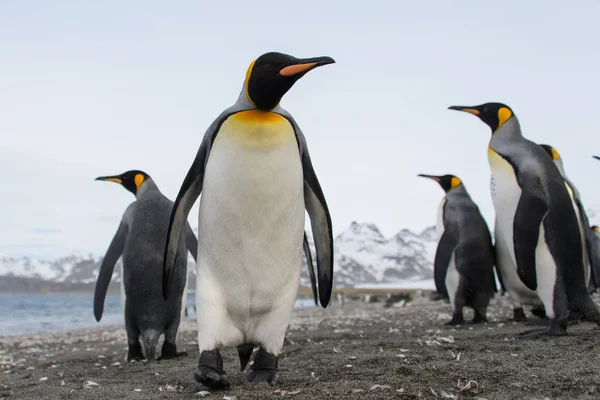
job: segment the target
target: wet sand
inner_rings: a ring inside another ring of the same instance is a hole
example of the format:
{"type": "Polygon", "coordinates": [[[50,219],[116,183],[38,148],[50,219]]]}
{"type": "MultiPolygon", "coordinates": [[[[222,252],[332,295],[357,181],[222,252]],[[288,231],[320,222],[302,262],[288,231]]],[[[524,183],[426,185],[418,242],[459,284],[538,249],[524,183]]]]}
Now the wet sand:
{"type": "MultiPolygon", "coordinates": [[[[126,350],[124,329],[120,327],[102,328],[41,335],[0,338],[0,399],[221,399],[225,398],[248,399],[282,398],[307,399],[335,398],[356,399],[557,399],[600,399],[600,330],[594,324],[584,323],[569,327],[569,336],[547,340],[521,340],[514,335],[533,326],[506,321],[513,314],[506,297],[496,297],[488,312],[489,324],[446,328],[443,324],[450,319],[450,305],[420,297],[405,307],[384,308],[382,303],[367,304],[348,300],[343,307],[336,303],[326,309],[314,308],[297,310],[289,328],[280,362],[281,383],[278,387],[240,382],[247,372],[240,372],[237,354],[233,347],[222,352],[227,373],[232,385],[229,390],[217,391],[203,387],[192,378],[197,360],[195,326],[190,319],[183,322],[178,340],[178,346],[189,354],[179,359],[148,363],[125,363],[124,358],[126,350]]],[[[526,311],[531,321],[539,321],[526,311]]]]}

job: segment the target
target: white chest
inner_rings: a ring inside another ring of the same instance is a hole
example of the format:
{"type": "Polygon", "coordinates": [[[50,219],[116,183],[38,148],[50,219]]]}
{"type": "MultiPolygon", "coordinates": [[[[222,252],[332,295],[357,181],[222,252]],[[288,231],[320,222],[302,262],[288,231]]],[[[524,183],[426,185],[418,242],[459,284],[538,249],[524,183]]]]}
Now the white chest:
{"type": "Polygon", "coordinates": [[[259,270],[267,274],[274,269],[280,271],[292,265],[301,264],[302,235],[304,226],[303,172],[297,142],[292,126],[283,117],[276,115],[265,116],[256,111],[250,112],[258,115],[234,115],[224,122],[213,144],[205,170],[199,217],[199,258],[210,268],[216,270],[226,268],[229,274],[234,270],[259,270]]]}

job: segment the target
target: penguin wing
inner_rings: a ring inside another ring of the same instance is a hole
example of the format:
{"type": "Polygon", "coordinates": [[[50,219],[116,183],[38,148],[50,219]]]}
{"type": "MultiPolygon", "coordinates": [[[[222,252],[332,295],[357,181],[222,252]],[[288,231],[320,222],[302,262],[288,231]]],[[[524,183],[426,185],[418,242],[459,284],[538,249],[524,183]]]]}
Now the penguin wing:
{"type": "Polygon", "coordinates": [[[176,259],[178,255],[178,248],[184,228],[187,224],[187,218],[192,207],[202,191],[203,180],[206,162],[207,162],[211,146],[223,122],[231,115],[241,110],[233,106],[223,112],[209,127],[204,136],[196,156],[181,186],[172,209],[168,228],[163,261],[163,296],[166,300],[170,293],[176,259]]]}
{"type": "Polygon", "coordinates": [[[193,257],[196,263],[197,263],[198,241],[191,227],[188,222],[186,229],[186,247],[193,257]]]}
{"type": "Polygon", "coordinates": [[[103,313],[104,303],[107,290],[111,280],[115,264],[121,255],[124,249],[129,229],[125,218],[123,218],[115,235],[112,240],[101,264],[95,287],[94,298],[94,314],[96,321],[100,321],[103,313]]]}
{"type": "Polygon", "coordinates": [[[536,177],[532,177],[522,176],[521,196],[515,214],[513,224],[513,235],[514,249],[518,274],[523,283],[531,290],[536,290],[537,284],[535,254],[539,236],[540,226],[549,209],[548,204],[541,181],[536,177]]]}
{"type": "Polygon", "coordinates": [[[299,127],[291,115],[284,110],[278,107],[276,111],[286,118],[290,123],[294,129],[299,148],[304,178],[304,193],[305,207],[311,221],[311,226],[316,250],[318,277],[318,287],[320,303],[325,308],[328,304],[331,296],[333,284],[333,254],[334,256],[332,224],[327,204],[318,179],[312,165],[305,137],[299,127]]]}
{"type": "Polygon", "coordinates": [[[304,232],[303,247],[306,259],[307,266],[310,277],[311,282],[311,286],[315,305],[318,305],[318,300],[317,285],[312,258],[311,250],[308,242],[306,232],[304,232]]]}
{"type": "Polygon", "coordinates": [[[434,278],[436,289],[436,291],[446,297],[448,296],[445,284],[446,274],[453,254],[459,242],[459,234],[457,221],[446,217],[444,219],[444,231],[438,243],[434,261],[434,278]]]}

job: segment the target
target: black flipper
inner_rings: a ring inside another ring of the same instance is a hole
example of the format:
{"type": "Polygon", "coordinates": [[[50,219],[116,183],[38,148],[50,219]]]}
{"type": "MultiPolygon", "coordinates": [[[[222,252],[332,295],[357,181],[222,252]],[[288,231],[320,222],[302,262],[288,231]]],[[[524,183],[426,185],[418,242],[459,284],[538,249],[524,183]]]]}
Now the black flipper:
{"type": "Polygon", "coordinates": [[[189,170],[182,184],[172,209],[167,234],[163,263],[163,296],[166,300],[170,293],[176,259],[178,252],[178,247],[187,224],[187,218],[192,207],[195,202],[200,195],[202,189],[205,167],[212,144],[222,124],[234,111],[228,109],[221,114],[209,127],[204,136],[201,144],[194,161],[189,170]]]}
{"type": "Polygon", "coordinates": [[[291,124],[294,130],[299,148],[302,165],[304,180],[304,193],[305,207],[309,215],[316,251],[318,278],[318,289],[320,304],[325,308],[328,304],[332,293],[334,260],[333,237],[332,223],[327,204],[324,195],[317,177],[312,165],[305,138],[298,125],[289,113],[280,108],[273,110],[286,118],[291,124]]]}
{"type": "Polygon", "coordinates": [[[445,223],[444,232],[441,237],[437,247],[434,263],[434,278],[437,292],[441,294],[445,297],[448,297],[448,295],[445,284],[446,275],[449,264],[459,241],[458,232],[458,227],[455,222],[445,223]]]}
{"type": "Polygon", "coordinates": [[[111,280],[115,264],[123,252],[128,232],[128,226],[124,218],[123,218],[116,233],[111,242],[100,267],[98,276],[95,287],[94,300],[94,314],[96,321],[100,321],[103,313],[104,303],[107,290],[111,280]]]}
{"type": "Polygon", "coordinates": [[[306,233],[304,233],[303,245],[304,253],[306,258],[307,266],[309,273],[311,282],[311,286],[315,304],[318,306],[318,300],[317,285],[313,262],[312,259],[311,250],[308,242],[306,233]]]}
{"type": "Polygon", "coordinates": [[[548,211],[548,206],[540,181],[536,182],[528,182],[522,186],[522,192],[515,215],[513,225],[513,233],[514,247],[518,273],[521,280],[530,290],[536,290],[537,286],[535,254],[539,236],[540,227],[544,218],[548,211]]]}

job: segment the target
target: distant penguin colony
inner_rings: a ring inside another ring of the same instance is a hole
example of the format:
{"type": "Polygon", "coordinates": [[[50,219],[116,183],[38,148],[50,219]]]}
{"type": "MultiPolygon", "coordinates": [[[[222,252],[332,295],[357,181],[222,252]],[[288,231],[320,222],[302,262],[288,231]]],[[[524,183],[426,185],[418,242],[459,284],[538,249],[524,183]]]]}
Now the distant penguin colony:
{"type": "Polygon", "coordinates": [[[127,361],[146,359],[151,362],[155,357],[155,348],[160,336],[165,334],[160,359],[174,358],[186,353],[177,351],[176,340],[179,325],[185,311],[185,304],[187,281],[187,254],[188,250],[196,259],[197,249],[197,239],[189,225],[185,224],[184,241],[180,242],[175,251],[178,256],[173,275],[173,295],[165,301],[162,295],[162,252],[166,239],[165,235],[173,203],[162,194],[150,176],[143,171],[133,170],[116,176],[104,176],[95,179],[118,183],[136,196],[136,200],[128,206],[124,213],[115,236],[112,240],[101,265],[95,289],[94,300],[94,314],[98,322],[102,317],[105,297],[111,280],[116,262],[122,255],[121,292],[123,303],[128,346],[127,361]],[[142,345],[138,342],[141,336],[142,345]]]}
{"type": "MultiPolygon", "coordinates": [[[[279,360],[298,291],[303,253],[306,260],[315,305],[328,306],[333,289],[334,252],[332,222],[326,199],[312,164],[307,142],[296,120],[279,103],[296,82],[311,70],[336,62],[330,57],[299,58],[271,51],[249,63],[238,99],[209,125],[174,202],[165,197],[149,175],[138,169],[96,179],[118,183],[135,195],[136,200],[127,207],[102,262],[95,289],[93,311],[98,322],[102,317],[105,298],[117,260],[122,257],[121,292],[128,346],[127,360],[153,360],[160,335],[165,335],[160,360],[186,355],[176,349],[177,332],[186,309],[188,250],[196,261],[196,311],[198,358],[194,379],[211,389],[224,389],[230,387],[220,350],[236,345],[242,372],[255,354],[245,381],[275,385],[279,382],[279,360]],[[199,196],[198,239],[186,219],[199,196]],[[316,252],[314,262],[305,229],[305,211],[309,217],[316,252]]],[[[437,182],[446,193],[439,204],[436,228],[438,240],[434,263],[435,297],[449,301],[453,315],[447,325],[465,325],[464,307],[474,310],[470,323],[486,323],[488,304],[498,291],[495,275],[512,302],[514,321],[527,321],[524,305],[548,327],[520,332],[519,338],[566,336],[569,323],[588,321],[600,324],[600,312],[589,295],[600,288],[600,228],[591,226],[578,189],[566,175],[559,152],[550,145],[534,143],[524,137],[514,111],[503,103],[487,103],[475,106],[452,106],[448,108],[475,115],[492,130],[487,153],[491,173],[490,188],[495,214],[493,234],[461,179],[454,175],[417,175],[437,182]]],[[[410,295],[391,298],[386,307],[402,299],[402,306],[413,299],[410,295]]]]}

